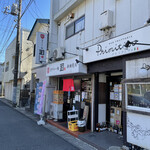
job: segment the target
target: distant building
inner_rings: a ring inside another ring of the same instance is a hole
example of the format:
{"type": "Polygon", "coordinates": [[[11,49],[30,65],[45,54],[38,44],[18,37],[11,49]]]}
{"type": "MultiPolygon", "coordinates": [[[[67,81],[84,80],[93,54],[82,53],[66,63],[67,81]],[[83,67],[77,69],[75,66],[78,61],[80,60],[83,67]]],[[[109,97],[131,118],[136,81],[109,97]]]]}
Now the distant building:
{"type": "MultiPolygon", "coordinates": [[[[21,30],[20,47],[18,69],[18,76],[17,93],[17,105],[21,104],[20,103],[21,90],[28,89],[28,91],[30,87],[31,75],[32,59],[33,51],[33,46],[32,42],[27,40],[27,38],[30,32],[31,31],[23,29],[21,30]]],[[[14,73],[15,60],[16,42],[16,38],[15,38],[6,49],[5,57],[4,74],[5,95],[5,98],[11,101],[12,101],[13,89],[14,76],[13,71],[14,73]]]]}
{"type": "MultiPolygon", "coordinates": [[[[43,33],[47,35],[48,36],[49,27],[50,21],[49,19],[36,19],[36,20],[32,28],[28,37],[28,40],[32,42],[34,46],[32,57],[32,60],[31,75],[30,90],[31,94],[30,101],[31,99],[30,104],[31,109],[35,108],[34,107],[35,96],[35,92],[36,84],[39,82],[44,82],[42,81],[46,80],[46,63],[48,61],[47,58],[47,54],[46,57],[46,62],[43,63],[42,62],[37,64],[36,61],[37,58],[36,57],[37,51],[36,53],[36,48],[37,42],[36,44],[37,40],[36,42],[37,37],[37,33],[41,32],[40,33],[42,34],[43,33]]],[[[46,47],[49,48],[47,47],[48,43],[46,43],[46,47]]],[[[47,53],[47,50],[46,51],[47,53]]]]}

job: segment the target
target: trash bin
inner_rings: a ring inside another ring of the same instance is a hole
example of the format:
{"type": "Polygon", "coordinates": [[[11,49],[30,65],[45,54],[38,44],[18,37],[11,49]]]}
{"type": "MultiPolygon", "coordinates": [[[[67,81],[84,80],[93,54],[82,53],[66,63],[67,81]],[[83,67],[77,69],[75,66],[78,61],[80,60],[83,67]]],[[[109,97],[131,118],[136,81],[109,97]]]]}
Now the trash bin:
{"type": "Polygon", "coordinates": [[[85,119],[81,119],[77,121],[78,128],[80,132],[84,132],[85,130],[86,123],[85,119]]]}

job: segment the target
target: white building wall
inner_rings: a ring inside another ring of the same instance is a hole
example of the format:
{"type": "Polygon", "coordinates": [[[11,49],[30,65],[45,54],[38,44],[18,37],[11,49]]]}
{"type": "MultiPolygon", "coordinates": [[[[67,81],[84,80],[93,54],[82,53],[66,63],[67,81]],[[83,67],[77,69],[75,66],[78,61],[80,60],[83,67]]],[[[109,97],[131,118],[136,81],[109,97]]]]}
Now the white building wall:
{"type": "MultiPolygon", "coordinates": [[[[122,34],[141,27],[145,25],[144,24],[150,16],[150,4],[149,0],[116,0],[83,0],[83,2],[72,10],[67,13],[67,14],[71,13],[71,12],[75,14],[75,18],[68,21],[67,19],[67,15],[61,19],[56,21],[53,21],[51,17],[51,22],[56,25],[58,23],[62,23],[57,28],[53,26],[51,26],[50,31],[54,29],[59,32],[58,33],[56,38],[53,34],[54,40],[59,39],[54,43],[58,45],[54,47],[64,46],[66,49],[66,51],[73,52],[73,53],[82,55],[82,53],[76,50],[76,46],[82,47],[86,47],[108,39],[122,34]],[[85,30],[67,39],[65,39],[66,26],[80,17],[85,14],[85,30]],[[110,36],[108,37],[106,32],[102,31],[99,29],[99,25],[102,20],[100,20],[100,14],[106,10],[111,10],[113,13],[113,23],[114,27],[111,30],[110,36]]],[[[74,0],[59,0],[58,5],[54,4],[53,10],[54,8],[59,6],[53,13],[52,17],[61,12],[64,7],[66,7],[69,2],[74,0]]],[[[50,49],[51,51],[55,48],[51,46],[50,49]]],[[[73,56],[67,55],[67,57],[71,57],[73,56]]],[[[51,44],[51,40],[50,38],[50,42],[51,44]]]]}
{"type": "MultiPolygon", "coordinates": [[[[24,84],[25,84],[31,80],[31,71],[32,61],[32,57],[31,53],[33,52],[33,47],[31,41],[27,41],[27,38],[29,34],[29,31],[27,30],[23,30],[21,31],[20,48],[19,60],[18,69],[18,79],[22,79],[18,81],[17,94],[17,103],[19,106],[20,90],[21,89],[22,89],[24,84]],[[24,72],[27,72],[27,74],[23,75],[24,72]]],[[[4,78],[5,94],[5,98],[9,100],[12,100],[12,96],[13,84],[14,76],[13,72],[15,64],[15,59],[16,43],[16,37],[10,44],[6,50],[5,57],[4,74],[4,78]],[[9,64],[8,71],[6,71],[6,66],[9,61],[9,64]]]]}
{"type": "Polygon", "coordinates": [[[4,73],[4,82],[8,82],[12,80],[13,80],[14,75],[13,77],[13,72],[15,61],[14,59],[16,47],[16,39],[14,39],[11,43],[6,50],[5,57],[4,73]],[[8,71],[6,71],[6,64],[9,63],[8,71]]]}
{"type": "Polygon", "coordinates": [[[22,30],[22,35],[21,50],[20,64],[19,67],[20,65],[19,71],[22,75],[23,79],[22,82],[21,87],[22,89],[24,84],[28,84],[30,82],[31,78],[31,72],[33,53],[33,44],[32,42],[27,40],[29,33],[29,31],[22,30]],[[23,75],[24,74],[26,75],[23,75]]]}

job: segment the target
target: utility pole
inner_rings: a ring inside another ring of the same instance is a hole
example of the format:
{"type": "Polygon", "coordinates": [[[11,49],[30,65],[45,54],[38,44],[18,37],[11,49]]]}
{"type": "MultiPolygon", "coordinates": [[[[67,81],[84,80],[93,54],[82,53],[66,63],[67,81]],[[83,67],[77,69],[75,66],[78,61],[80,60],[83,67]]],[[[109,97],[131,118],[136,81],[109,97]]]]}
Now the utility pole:
{"type": "Polygon", "coordinates": [[[16,104],[17,92],[17,88],[18,74],[18,65],[19,59],[18,61],[19,57],[20,42],[20,35],[21,21],[21,14],[22,4],[22,0],[19,0],[18,16],[17,23],[17,31],[16,42],[16,46],[15,61],[14,72],[14,76],[13,91],[13,95],[12,99],[13,105],[12,103],[13,107],[16,107],[17,103],[16,104]]]}

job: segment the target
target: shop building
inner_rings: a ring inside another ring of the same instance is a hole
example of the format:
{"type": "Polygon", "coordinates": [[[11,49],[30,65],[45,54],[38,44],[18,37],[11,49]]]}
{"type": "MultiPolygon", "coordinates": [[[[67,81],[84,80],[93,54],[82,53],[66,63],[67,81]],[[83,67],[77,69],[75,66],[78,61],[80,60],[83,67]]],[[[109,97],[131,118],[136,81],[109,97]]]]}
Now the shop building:
{"type": "MultiPolygon", "coordinates": [[[[147,84],[149,67],[148,62],[150,53],[149,52],[149,46],[150,42],[148,36],[149,31],[148,20],[150,15],[149,10],[150,4],[148,0],[144,1],[136,1],[132,0],[128,1],[124,0],[120,1],[113,1],[99,0],[97,1],[83,0],[57,1],[51,0],[51,18],[49,46],[49,59],[51,60],[47,66],[47,75],[49,78],[49,84],[51,87],[51,81],[55,81],[50,76],[51,72],[51,66],[56,63],[59,63],[59,67],[55,70],[67,69],[64,62],[72,58],[71,63],[74,63],[74,60],[87,67],[87,73],[83,76],[90,76],[91,80],[91,104],[90,102],[91,110],[90,112],[91,116],[91,131],[95,131],[98,122],[101,126],[105,123],[114,131],[123,134],[123,138],[124,144],[131,144],[150,149],[148,142],[138,142],[142,138],[148,141],[150,137],[148,134],[149,127],[139,121],[133,121],[133,118],[139,118],[140,121],[143,116],[143,121],[148,123],[148,110],[143,107],[148,107],[148,99],[141,102],[141,96],[148,95],[149,88],[147,84]],[[66,54],[56,59],[56,51],[60,54],[66,54]],[[73,55],[78,55],[75,57],[79,57],[83,58],[79,62],[73,55]],[[144,69],[147,71],[147,75],[142,75],[144,69]],[[143,102],[147,100],[147,105],[143,102]],[[148,45],[139,45],[144,43],[148,45]],[[139,102],[134,102],[138,99],[139,102]],[[137,130],[132,130],[132,127],[137,130]],[[133,97],[133,95],[138,97],[133,97]]],[[[67,72],[63,74],[56,74],[61,77],[57,78],[53,89],[58,90],[64,89],[61,80],[68,78],[76,79],[76,75],[70,75],[67,72]]],[[[81,73],[77,78],[82,77],[81,73]]]]}

